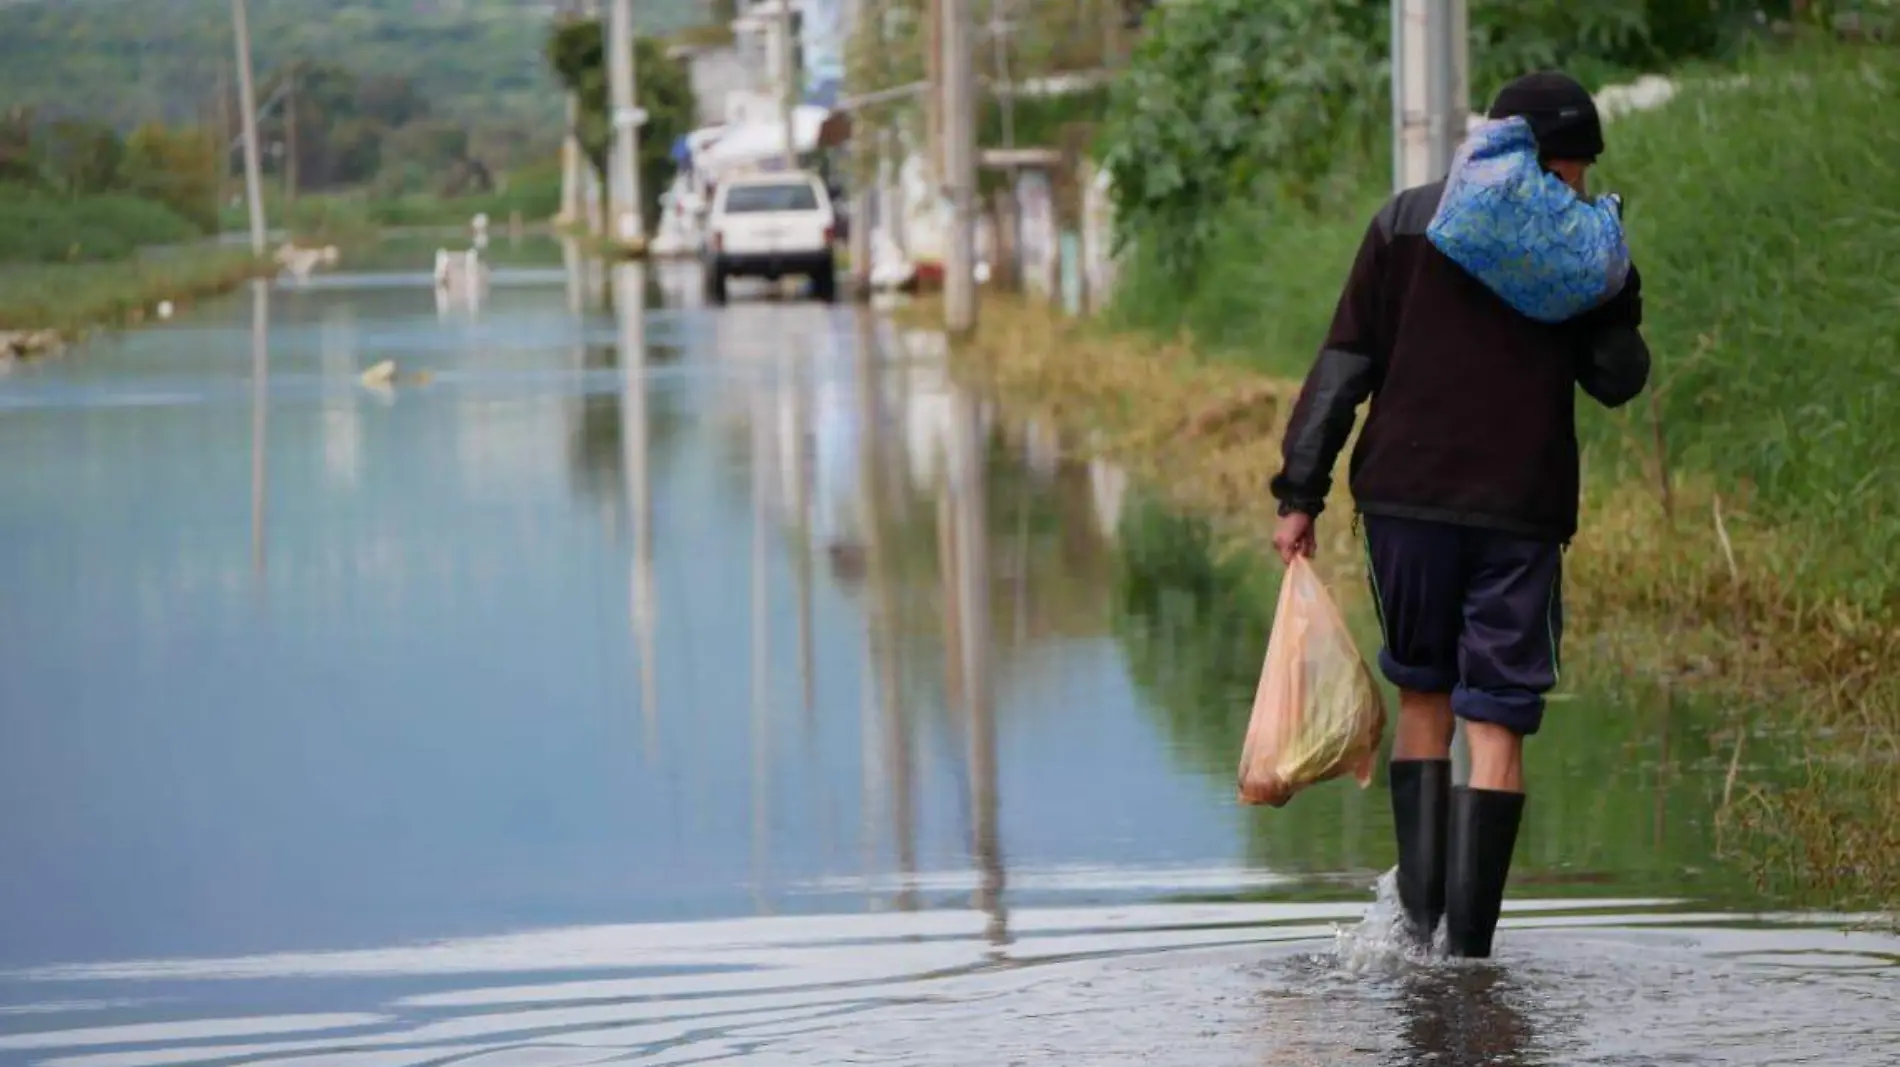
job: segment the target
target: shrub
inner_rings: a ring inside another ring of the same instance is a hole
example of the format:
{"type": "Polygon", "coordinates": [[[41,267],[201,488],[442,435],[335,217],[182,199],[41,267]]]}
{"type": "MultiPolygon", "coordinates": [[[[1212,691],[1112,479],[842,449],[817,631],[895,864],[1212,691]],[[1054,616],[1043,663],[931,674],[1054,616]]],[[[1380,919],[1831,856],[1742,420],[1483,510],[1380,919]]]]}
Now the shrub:
{"type": "Polygon", "coordinates": [[[204,235],[196,225],[159,203],[124,194],[112,194],[67,198],[16,186],[0,187],[0,262],[29,263],[112,260],[125,257],[141,246],[185,242],[204,235]]]}

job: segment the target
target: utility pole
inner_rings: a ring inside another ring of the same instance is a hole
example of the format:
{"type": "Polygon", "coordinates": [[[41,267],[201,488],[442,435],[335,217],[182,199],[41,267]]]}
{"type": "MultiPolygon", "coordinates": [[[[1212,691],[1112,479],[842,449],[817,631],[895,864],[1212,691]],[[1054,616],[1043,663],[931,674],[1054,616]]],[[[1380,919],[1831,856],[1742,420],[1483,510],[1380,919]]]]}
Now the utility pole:
{"type": "MultiPolygon", "coordinates": [[[[881,130],[876,135],[877,143],[873,143],[873,132],[861,121],[854,121],[851,136],[852,179],[849,248],[855,299],[865,299],[869,296],[872,261],[871,220],[874,202],[878,202],[879,212],[888,219],[891,210],[889,201],[874,201],[874,191],[881,194],[882,158],[881,130]]],[[[853,36],[858,47],[865,47],[875,38],[879,56],[883,55],[884,0],[858,0],[856,25],[853,36]]],[[[858,93],[871,91],[875,86],[854,84],[851,91],[858,93]]]]}
{"type": "Polygon", "coordinates": [[[925,79],[927,86],[925,97],[925,163],[930,180],[934,183],[941,182],[945,173],[943,150],[944,88],[943,67],[944,49],[942,32],[945,16],[944,8],[945,0],[925,0],[925,79]]]}
{"type": "Polygon", "coordinates": [[[798,156],[793,118],[798,83],[794,57],[793,0],[778,0],[778,14],[775,40],[779,78],[779,113],[782,131],[782,147],[783,161],[787,170],[795,170],[798,166],[798,156]]]}
{"type": "Polygon", "coordinates": [[[953,335],[968,334],[976,323],[975,246],[976,167],[975,88],[971,43],[972,25],[970,0],[939,0],[944,19],[940,34],[943,42],[943,187],[951,204],[951,226],[946,240],[944,295],[947,330],[953,335]]]}
{"type": "MultiPolygon", "coordinates": [[[[1007,0],[992,0],[991,18],[988,27],[993,47],[1000,109],[1001,133],[1004,149],[1015,148],[1014,124],[1015,98],[1010,70],[1009,55],[1014,29],[1005,10],[1007,0]]],[[[1013,180],[1015,167],[1010,168],[1013,180]]]]}
{"type": "Polygon", "coordinates": [[[1391,0],[1394,191],[1429,183],[1448,174],[1452,156],[1463,139],[1469,110],[1467,0],[1391,0]]]}
{"type": "Polygon", "coordinates": [[[577,225],[584,216],[581,207],[582,188],[581,169],[583,163],[581,149],[575,132],[579,114],[578,96],[571,91],[566,94],[565,104],[566,132],[563,138],[561,150],[562,183],[560,219],[568,225],[577,225]]]}
{"type": "Polygon", "coordinates": [[[643,214],[640,196],[638,165],[638,127],[643,116],[635,105],[635,60],[632,27],[631,0],[613,0],[607,38],[607,53],[613,138],[610,156],[610,194],[616,238],[624,242],[637,242],[643,239],[643,214]]]}
{"type": "MultiPolygon", "coordinates": [[[[583,150],[579,175],[580,196],[582,203],[585,232],[596,237],[605,235],[606,229],[603,213],[601,175],[597,169],[591,156],[583,150]]],[[[583,17],[600,25],[604,47],[607,34],[607,26],[604,20],[599,0],[583,0],[583,17]]]]}
{"type": "Polygon", "coordinates": [[[297,65],[292,63],[287,70],[286,94],[283,105],[286,136],[286,148],[284,168],[285,196],[287,204],[295,200],[298,189],[298,132],[296,108],[296,89],[297,65]]]}
{"type": "MultiPolygon", "coordinates": [[[[569,89],[564,98],[565,116],[564,134],[561,147],[561,166],[562,178],[560,207],[557,218],[567,225],[578,225],[583,217],[581,209],[582,185],[580,171],[582,163],[582,154],[577,135],[579,112],[578,95],[569,89]]],[[[569,20],[578,18],[583,12],[575,0],[567,0],[557,20],[557,26],[565,25],[569,20]]]]}
{"type": "Polygon", "coordinates": [[[232,0],[232,13],[239,84],[241,119],[244,147],[246,183],[252,251],[255,255],[263,256],[266,244],[266,230],[262,190],[261,168],[254,87],[246,9],[246,0],[232,0]]]}
{"type": "Polygon", "coordinates": [[[230,72],[230,61],[227,59],[219,64],[215,116],[218,142],[222,149],[220,153],[215,194],[215,208],[214,217],[220,217],[228,200],[230,157],[229,145],[231,137],[230,72]]]}

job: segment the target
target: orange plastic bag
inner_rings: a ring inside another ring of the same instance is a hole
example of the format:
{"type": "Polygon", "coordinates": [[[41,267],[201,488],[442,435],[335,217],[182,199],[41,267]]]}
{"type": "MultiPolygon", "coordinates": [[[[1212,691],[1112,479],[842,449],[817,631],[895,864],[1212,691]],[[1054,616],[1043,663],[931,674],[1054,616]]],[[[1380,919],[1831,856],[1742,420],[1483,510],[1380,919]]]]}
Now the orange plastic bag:
{"type": "Polygon", "coordinates": [[[1363,789],[1370,781],[1386,721],[1383,698],[1337,607],[1307,560],[1296,556],[1283,580],[1278,606],[1244,744],[1239,771],[1239,799],[1242,804],[1282,807],[1299,789],[1351,772],[1363,789]]]}

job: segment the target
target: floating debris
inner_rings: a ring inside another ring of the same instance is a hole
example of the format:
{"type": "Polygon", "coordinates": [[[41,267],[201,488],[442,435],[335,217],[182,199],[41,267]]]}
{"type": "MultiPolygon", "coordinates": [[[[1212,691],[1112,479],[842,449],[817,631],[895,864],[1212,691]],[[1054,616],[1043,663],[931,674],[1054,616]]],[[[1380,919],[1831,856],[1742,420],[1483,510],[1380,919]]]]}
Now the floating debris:
{"type": "Polygon", "coordinates": [[[53,354],[64,348],[64,341],[60,333],[54,330],[32,330],[26,331],[0,332],[0,355],[22,359],[53,354]]]}
{"type": "Polygon", "coordinates": [[[360,384],[366,388],[381,391],[389,390],[397,385],[424,385],[433,379],[432,373],[426,370],[406,373],[401,371],[394,360],[384,360],[365,370],[359,377],[360,384]]]}

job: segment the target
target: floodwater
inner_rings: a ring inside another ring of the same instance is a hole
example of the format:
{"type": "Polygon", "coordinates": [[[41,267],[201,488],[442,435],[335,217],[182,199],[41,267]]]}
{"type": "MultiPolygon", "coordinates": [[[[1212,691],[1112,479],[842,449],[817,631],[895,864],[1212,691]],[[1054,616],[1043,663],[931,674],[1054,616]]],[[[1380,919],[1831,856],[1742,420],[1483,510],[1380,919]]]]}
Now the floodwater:
{"type": "Polygon", "coordinates": [[[938,344],[855,309],[739,293],[727,309],[702,307],[691,268],[603,270],[547,245],[500,243],[480,306],[437,300],[425,277],[432,249],[387,249],[339,274],[248,292],[0,379],[0,971],[0,1064],[124,1067],[209,1063],[349,1066],[655,1064],[1890,1064],[1900,1043],[1900,942],[1848,916],[1761,913],[1718,847],[1714,818],[1734,745],[1719,711],[1592,669],[1586,645],[1530,756],[1533,795],[1497,961],[1467,967],[1407,960],[1392,950],[1372,887],[1392,861],[1384,793],[1332,782],[1273,812],[1235,806],[1233,768],[1271,604],[1240,602],[1233,565],[1211,560],[1193,528],[1143,504],[1118,472],[1035,426],[1007,426],[946,378],[938,344]],[[370,389],[357,376],[383,359],[429,379],[370,389]]]}

